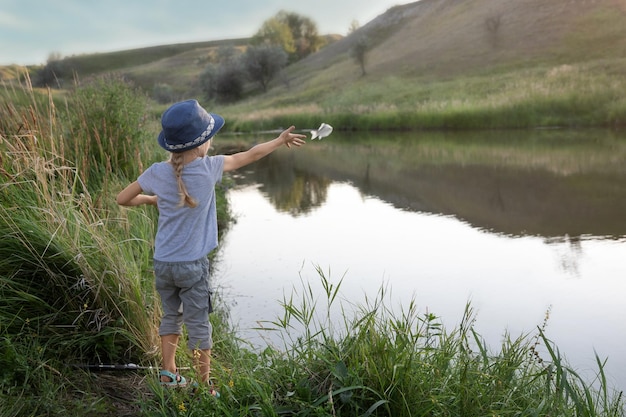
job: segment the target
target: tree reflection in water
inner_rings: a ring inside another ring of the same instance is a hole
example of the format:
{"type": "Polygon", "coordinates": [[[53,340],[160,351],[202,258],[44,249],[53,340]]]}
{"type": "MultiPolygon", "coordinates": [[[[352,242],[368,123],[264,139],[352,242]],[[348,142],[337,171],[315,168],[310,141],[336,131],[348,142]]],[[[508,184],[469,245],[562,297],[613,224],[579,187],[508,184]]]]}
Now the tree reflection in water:
{"type": "Polygon", "coordinates": [[[294,276],[315,277],[315,271],[309,271],[309,260],[340,273],[349,271],[343,284],[347,295],[360,294],[361,288],[376,290],[382,270],[398,295],[419,294],[421,304],[450,319],[456,306],[463,306],[468,293],[481,311],[482,335],[497,344],[505,326],[508,331],[531,330],[538,324],[532,315],[543,314],[546,305],[555,306],[550,321],[550,337],[581,365],[597,347],[601,356],[609,356],[609,369],[623,387],[626,382],[617,370],[626,369],[623,356],[625,307],[620,297],[624,288],[623,252],[626,241],[626,132],[600,130],[556,131],[416,132],[397,134],[349,135],[340,131],[324,142],[310,142],[300,150],[281,149],[243,171],[234,178],[243,189],[233,193],[233,205],[241,217],[222,244],[222,279],[237,289],[236,301],[241,303],[234,311],[251,330],[258,320],[272,320],[274,303],[293,284],[294,276]]]}
{"type": "MultiPolygon", "coordinates": [[[[549,238],[584,236],[618,237],[626,235],[626,224],[623,220],[626,204],[626,133],[606,130],[556,130],[550,131],[411,132],[354,135],[338,132],[326,142],[311,142],[299,150],[282,149],[252,165],[236,179],[241,184],[259,184],[262,191],[277,209],[295,216],[306,214],[324,203],[331,182],[349,182],[364,194],[374,196],[404,210],[456,216],[478,228],[515,236],[531,235],[549,238]]],[[[227,139],[221,139],[224,146],[228,146],[227,139]]]]}

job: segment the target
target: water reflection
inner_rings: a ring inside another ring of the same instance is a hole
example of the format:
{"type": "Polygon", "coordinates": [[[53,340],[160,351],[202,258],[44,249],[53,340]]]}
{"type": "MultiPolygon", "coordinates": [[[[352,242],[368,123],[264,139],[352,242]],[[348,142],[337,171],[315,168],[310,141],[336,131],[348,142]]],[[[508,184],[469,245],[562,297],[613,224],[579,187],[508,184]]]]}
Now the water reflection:
{"type": "Polygon", "coordinates": [[[580,271],[579,266],[583,256],[582,239],[580,236],[572,237],[567,236],[551,238],[545,240],[546,243],[554,246],[558,259],[558,263],[562,271],[576,278],[580,278],[580,271]]]}
{"type": "MultiPolygon", "coordinates": [[[[626,242],[626,222],[622,219],[626,208],[626,134],[607,131],[543,132],[438,132],[367,136],[336,134],[295,151],[283,148],[235,177],[239,185],[228,194],[239,221],[224,235],[216,280],[234,289],[232,317],[242,326],[244,339],[253,340],[258,321],[272,321],[281,314],[279,300],[293,288],[299,288],[299,277],[314,283],[317,276],[312,264],[319,265],[336,280],[346,275],[341,288],[351,302],[358,302],[363,294],[371,295],[387,282],[404,304],[414,295],[416,304],[455,325],[469,299],[479,313],[476,329],[496,349],[505,330],[515,337],[536,329],[550,308],[548,336],[578,368],[595,369],[594,349],[602,359],[609,357],[608,374],[621,388],[626,387],[624,347],[626,307],[622,300],[626,285],[623,259],[626,242]]],[[[221,136],[215,145],[229,144],[229,138],[221,136]]]]}
{"type": "Polygon", "coordinates": [[[264,193],[277,209],[295,215],[305,214],[325,203],[328,185],[334,181],[349,182],[366,195],[375,196],[401,209],[454,216],[478,228],[515,236],[532,235],[550,238],[592,236],[617,237],[626,235],[626,223],[622,220],[626,207],[626,133],[603,130],[564,131],[429,132],[360,136],[337,133],[321,142],[312,142],[298,151],[281,150],[260,161],[239,179],[244,183],[259,183],[264,193]]]}
{"type": "Polygon", "coordinates": [[[242,178],[244,184],[252,182],[260,184],[261,190],[278,210],[296,215],[305,214],[322,205],[326,199],[328,187],[332,181],[328,178],[303,169],[296,165],[296,159],[291,155],[282,154],[275,158],[269,157],[261,160],[254,165],[247,175],[242,178]]]}

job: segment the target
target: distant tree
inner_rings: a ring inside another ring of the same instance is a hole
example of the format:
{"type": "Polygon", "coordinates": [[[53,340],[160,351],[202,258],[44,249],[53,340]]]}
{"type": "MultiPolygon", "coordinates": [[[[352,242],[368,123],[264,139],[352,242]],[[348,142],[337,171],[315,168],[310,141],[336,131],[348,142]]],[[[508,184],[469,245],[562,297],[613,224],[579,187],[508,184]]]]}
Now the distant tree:
{"type": "Polygon", "coordinates": [[[369,40],[365,35],[361,35],[350,49],[350,54],[351,56],[361,68],[361,77],[366,75],[365,63],[366,65],[366,57],[369,47],[369,40]]]}
{"type": "Polygon", "coordinates": [[[281,11],[273,17],[265,21],[260,30],[253,36],[253,44],[258,45],[265,44],[281,46],[289,55],[289,61],[292,62],[303,58],[310,54],[318,51],[324,45],[324,39],[319,35],[317,27],[314,21],[307,17],[291,12],[281,11]]]}
{"type": "Polygon", "coordinates": [[[496,49],[498,40],[498,34],[501,24],[502,18],[501,14],[497,14],[489,17],[485,19],[485,23],[492,46],[496,49]]]}
{"type": "Polygon", "coordinates": [[[208,64],[199,75],[198,80],[199,88],[203,93],[206,100],[210,101],[216,99],[216,95],[214,85],[215,79],[215,75],[217,64],[208,64]]]}
{"type": "Polygon", "coordinates": [[[216,61],[220,63],[231,63],[238,59],[241,54],[240,50],[231,45],[223,45],[218,48],[216,55],[216,61]]]}
{"type": "Polygon", "coordinates": [[[286,23],[290,30],[295,44],[295,53],[296,59],[301,59],[312,53],[317,52],[323,45],[324,41],[318,32],[317,25],[310,18],[291,12],[282,11],[277,14],[277,19],[282,22],[286,23]]]}
{"type": "Polygon", "coordinates": [[[348,30],[348,34],[351,34],[357,31],[360,27],[360,25],[358,21],[357,20],[353,20],[350,25],[349,29],[348,30]]]}
{"type": "Polygon", "coordinates": [[[34,84],[39,87],[61,88],[65,79],[72,77],[71,70],[63,59],[62,54],[58,52],[54,52],[49,55],[45,66],[40,69],[34,78],[34,84]]]}
{"type": "Polygon", "coordinates": [[[270,81],[279,74],[282,69],[286,66],[288,59],[287,53],[281,47],[273,45],[260,45],[249,47],[243,55],[243,65],[250,80],[260,85],[263,91],[267,91],[268,86],[270,81]]]}
{"type": "Polygon", "coordinates": [[[249,88],[245,85],[249,81],[259,86],[263,91],[267,91],[269,83],[280,74],[282,70],[287,64],[288,56],[284,49],[280,46],[267,43],[263,43],[256,45],[248,46],[245,52],[241,53],[236,47],[222,47],[216,53],[212,61],[199,76],[200,87],[208,100],[215,100],[221,102],[233,102],[239,100],[249,88]]]}
{"type": "Polygon", "coordinates": [[[175,97],[172,86],[168,84],[164,83],[158,83],[153,86],[151,95],[153,99],[162,104],[169,103],[175,101],[175,97]]]}
{"type": "Polygon", "coordinates": [[[232,46],[221,46],[217,51],[213,60],[214,62],[206,67],[199,77],[200,85],[207,99],[225,103],[237,101],[243,97],[244,87],[246,80],[246,74],[243,65],[241,52],[236,48],[232,46]]]}
{"type": "Polygon", "coordinates": [[[64,58],[63,57],[61,53],[57,51],[50,53],[48,56],[47,62],[60,61],[64,58]]]}
{"type": "Polygon", "coordinates": [[[295,42],[292,33],[287,23],[280,21],[276,16],[265,21],[262,26],[252,38],[252,45],[257,46],[265,45],[272,46],[279,46],[290,55],[296,52],[295,42]]]}
{"type": "Polygon", "coordinates": [[[239,59],[233,59],[233,60],[218,64],[212,64],[208,66],[200,76],[200,81],[202,89],[207,99],[225,103],[233,102],[242,98],[243,94],[246,76],[239,59]]]}

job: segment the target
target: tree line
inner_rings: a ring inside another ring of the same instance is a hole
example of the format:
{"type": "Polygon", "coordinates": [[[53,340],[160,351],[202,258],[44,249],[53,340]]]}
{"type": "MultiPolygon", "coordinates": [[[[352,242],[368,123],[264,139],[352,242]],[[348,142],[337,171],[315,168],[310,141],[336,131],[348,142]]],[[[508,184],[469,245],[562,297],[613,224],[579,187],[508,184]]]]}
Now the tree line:
{"type": "Polygon", "coordinates": [[[267,91],[270,82],[276,78],[288,64],[295,62],[317,51],[324,46],[324,40],[319,34],[316,23],[309,18],[292,12],[281,11],[263,23],[261,27],[252,38],[249,46],[243,51],[234,47],[221,47],[217,52],[214,62],[208,65],[200,77],[201,87],[207,99],[222,102],[232,102],[241,99],[250,85],[263,92],[267,91]]]}
{"type": "MultiPolygon", "coordinates": [[[[283,70],[286,66],[320,50],[327,42],[320,34],[316,23],[308,17],[293,12],[281,11],[265,21],[245,46],[220,46],[209,58],[209,62],[200,75],[198,80],[201,91],[207,100],[225,103],[235,102],[250,94],[267,91],[271,82],[282,76],[283,70]]],[[[35,86],[55,88],[62,88],[64,83],[75,78],[80,72],[71,59],[64,59],[57,53],[52,53],[45,66],[34,73],[33,82],[35,86]]],[[[152,97],[160,102],[168,102],[175,99],[169,85],[160,84],[153,87],[152,97]]],[[[365,55],[368,45],[361,39],[351,53],[365,76],[365,55]]],[[[358,24],[353,21],[350,32],[358,29],[358,24]]],[[[288,86],[288,80],[284,76],[283,80],[288,86]]]]}

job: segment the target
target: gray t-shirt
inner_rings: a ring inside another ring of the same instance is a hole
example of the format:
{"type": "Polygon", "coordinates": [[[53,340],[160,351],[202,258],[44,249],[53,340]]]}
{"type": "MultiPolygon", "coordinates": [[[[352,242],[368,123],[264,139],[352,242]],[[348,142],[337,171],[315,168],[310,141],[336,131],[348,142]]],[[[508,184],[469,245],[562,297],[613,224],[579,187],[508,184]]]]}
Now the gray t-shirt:
{"type": "Polygon", "coordinates": [[[221,182],[224,162],[224,155],[199,158],[185,165],[182,172],[182,177],[189,194],[199,203],[196,207],[180,206],[180,199],[177,183],[172,165],[168,162],[155,163],[139,176],[138,181],[144,193],[151,195],[157,195],[157,204],[159,212],[158,226],[155,241],[154,258],[160,261],[169,262],[194,261],[206,256],[218,245],[217,217],[215,195],[215,184],[221,182]]]}

